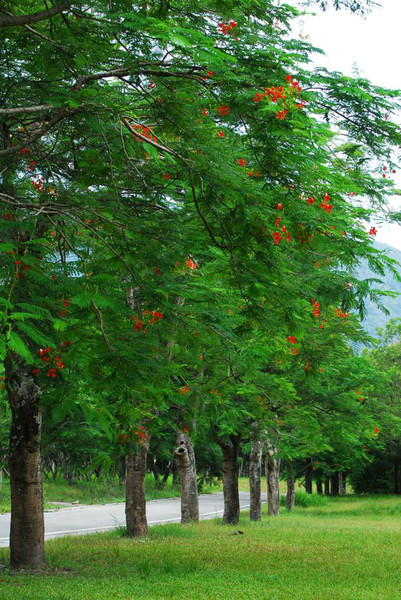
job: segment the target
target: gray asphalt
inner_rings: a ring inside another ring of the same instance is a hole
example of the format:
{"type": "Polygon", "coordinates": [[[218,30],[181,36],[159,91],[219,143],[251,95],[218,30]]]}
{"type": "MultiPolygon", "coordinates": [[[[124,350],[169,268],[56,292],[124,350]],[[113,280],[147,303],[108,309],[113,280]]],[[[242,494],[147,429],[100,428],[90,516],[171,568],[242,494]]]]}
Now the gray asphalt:
{"type": "MultiPolygon", "coordinates": [[[[120,526],[125,526],[125,503],[115,503],[111,504],[86,506],[76,506],[45,512],[45,540],[66,535],[74,535],[87,534],[110,530],[120,526]]],[[[156,500],[147,503],[147,513],[148,525],[160,524],[170,522],[180,522],[181,517],[180,510],[180,498],[156,500]]],[[[200,519],[212,519],[223,515],[223,493],[217,493],[208,495],[201,495],[199,499],[200,519]]],[[[0,515],[0,546],[9,546],[10,513],[0,515]]],[[[240,492],[240,503],[241,511],[249,507],[249,492],[240,492]]]]}

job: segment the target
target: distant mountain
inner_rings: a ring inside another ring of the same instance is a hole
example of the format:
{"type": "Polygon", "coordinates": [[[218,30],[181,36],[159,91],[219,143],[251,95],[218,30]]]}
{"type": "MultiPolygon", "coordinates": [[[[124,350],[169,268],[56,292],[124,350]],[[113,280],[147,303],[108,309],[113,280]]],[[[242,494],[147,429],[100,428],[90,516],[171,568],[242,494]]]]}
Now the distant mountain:
{"type": "MultiPolygon", "coordinates": [[[[377,337],[376,328],[384,328],[390,318],[401,318],[401,295],[397,298],[384,297],[382,300],[383,305],[389,310],[390,314],[388,316],[383,312],[370,300],[366,300],[366,316],[362,323],[365,330],[374,337],[377,337]]],[[[401,294],[401,283],[396,281],[393,275],[387,273],[383,276],[373,273],[370,269],[366,260],[361,262],[357,272],[358,279],[365,279],[374,277],[383,281],[383,285],[375,284],[376,289],[381,289],[389,291],[394,291],[401,294]]],[[[382,243],[376,242],[375,245],[379,250],[385,250],[387,255],[396,260],[401,264],[401,250],[392,247],[382,243]]],[[[401,265],[398,269],[401,274],[401,265]]]]}

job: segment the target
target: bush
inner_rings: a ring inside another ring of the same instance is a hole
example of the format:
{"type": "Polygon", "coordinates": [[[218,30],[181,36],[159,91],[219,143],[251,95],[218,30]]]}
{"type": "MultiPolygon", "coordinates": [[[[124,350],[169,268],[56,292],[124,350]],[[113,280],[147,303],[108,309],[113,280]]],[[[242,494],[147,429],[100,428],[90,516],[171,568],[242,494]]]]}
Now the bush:
{"type": "MultiPolygon", "coordinates": [[[[319,506],[324,506],[328,504],[328,497],[323,495],[317,494],[309,494],[305,492],[301,491],[296,491],[295,496],[295,506],[305,508],[319,506]]],[[[280,500],[280,505],[285,507],[286,503],[286,495],[282,493],[280,500]]]]}

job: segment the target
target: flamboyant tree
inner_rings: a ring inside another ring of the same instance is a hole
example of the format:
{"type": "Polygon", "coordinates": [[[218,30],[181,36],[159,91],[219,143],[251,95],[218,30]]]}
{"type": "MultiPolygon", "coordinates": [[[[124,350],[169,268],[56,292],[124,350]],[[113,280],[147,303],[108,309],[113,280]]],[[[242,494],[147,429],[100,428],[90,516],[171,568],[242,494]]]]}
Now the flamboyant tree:
{"type": "MultiPolygon", "coordinates": [[[[401,140],[398,128],[391,120],[398,94],[375,87],[362,78],[353,79],[323,70],[307,71],[309,44],[286,35],[297,10],[270,1],[241,3],[204,1],[168,4],[97,0],[89,6],[78,0],[45,8],[38,2],[14,2],[0,12],[2,85],[0,114],[2,141],[0,160],[1,309],[0,353],[12,416],[9,458],[12,494],[11,560],[12,566],[39,566],[44,560],[40,456],[41,405],[45,402],[63,402],[63,390],[74,377],[83,382],[82,403],[96,390],[100,409],[136,436],[141,426],[150,432],[159,415],[184,399],[175,416],[176,426],[192,426],[205,410],[204,392],[217,391],[214,405],[222,447],[238,444],[242,430],[229,420],[241,414],[244,427],[260,416],[258,395],[273,399],[269,420],[276,423],[283,393],[296,388],[277,366],[297,359],[310,342],[311,319],[336,311],[363,310],[363,298],[371,292],[369,282],[359,282],[348,272],[366,255],[379,273],[389,261],[371,246],[376,228],[367,229],[365,222],[385,201],[392,164],[392,145],[401,140]],[[182,389],[195,389],[200,398],[190,406],[182,389]]],[[[137,477],[143,478],[144,447],[133,437],[131,461],[138,459],[137,477]]]]}

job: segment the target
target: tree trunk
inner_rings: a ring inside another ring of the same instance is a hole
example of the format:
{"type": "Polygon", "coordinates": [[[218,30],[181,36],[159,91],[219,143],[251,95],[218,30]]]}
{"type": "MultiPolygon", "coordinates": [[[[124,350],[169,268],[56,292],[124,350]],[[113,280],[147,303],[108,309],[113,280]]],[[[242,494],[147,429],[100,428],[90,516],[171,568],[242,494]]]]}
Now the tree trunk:
{"type": "Polygon", "coordinates": [[[293,477],[289,477],[288,479],[287,477],[287,483],[286,504],[286,509],[289,511],[293,509],[295,505],[295,480],[293,477]]]}
{"type": "Polygon", "coordinates": [[[127,466],[126,455],[122,455],[121,457],[120,455],[119,476],[119,483],[121,486],[126,484],[126,474],[127,466]]]}
{"type": "Polygon", "coordinates": [[[154,477],[156,490],[157,489],[162,489],[159,472],[155,457],[153,456],[152,456],[150,461],[150,465],[149,467],[154,477]]]}
{"type": "Polygon", "coordinates": [[[323,493],[323,485],[321,480],[317,480],[316,484],[317,494],[322,495],[323,493]]]}
{"type": "Polygon", "coordinates": [[[330,480],[327,476],[324,482],[324,493],[325,495],[329,495],[330,493],[330,480]]]}
{"type": "Polygon", "coordinates": [[[176,448],[174,452],[180,477],[181,491],[181,523],[199,522],[199,509],[196,468],[195,455],[193,448],[192,442],[190,437],[179,431],[176,440],[176,448]]]}
{"type": "Polygon", "coordinates": [[[312,484],[312,459],[307,459],[306,465],[305,468],[305,489],[306,493],[311,494],[312,494],[313,489],[312,484]]]}
{"type": "Polygon", "coordinates": [[[334,472],[336,473],[332,473],[330,478],[331,480],[331,494],[334,495],[338,495],[339,493],[339,481],[338,472],[334,472]]]}
{"type": "Polygon", "coordinates": [[[14,568],[38,568],[45,563],[43,500],[42,477],[40,465],[41,416],[40,399],[41,391],[28,371],[14,366],[14,370],[9,369],[8,384],[8,396],[12,415],[9,451],[9,461],[11,496],[10,562],[10,566],[14,568]]]}
{"type": "Polygon", "coordinates": [[[130,537],[148,535],[146,512],[145,485],[146,466],[147,454],[149,446],[149,435],[143,429],[144,437],[139,438],[132,445],[131,453],[128,455],[126,477],[126,503],[125,508],[127,532],[130,537]]]}
{"type": "Polygon", "coordinates": [[[258,433],[255,425],[251,427],[251,449],[249,461],[249,472],[250,494],[250,521],[260,521],[262,516],[261,489],[261,470],[262,448],[262,443],[258,438],[258,433]]]}
{"type": "Polygon", "coordinates": [[[401,494],[401,470],[399,461],[396,458],[394,465],[394,494],[401,494]]]}
{"type": "Polygon", "coordinates": [[[345,477],[342,471],[340,471],[338,472],[339,490],[339,494],[340,496],[344,496],[346,494],[346,490],[345,477]]]}
{"type": "Polygon", "coordinates": [[[280,513],[280,494],[279,485],[280,465],[280,461],[277,457],[277,448],[272,445],[268,440],[266,450],[267,457],[266,464],[267,492],[268,506],[268,515],[273,516],[278,516],[280,513]]]}
{"type": "Polygon", "coordinates": [[[218,442],[222,449],[223,457],[223,485],[224,503],[223,524],[229,524],[236,525],[239,521],[240,507],[239,498],[238,483],[239,465],[238,460],[241,435],[231,435],[228,440],[218,442]]]}

